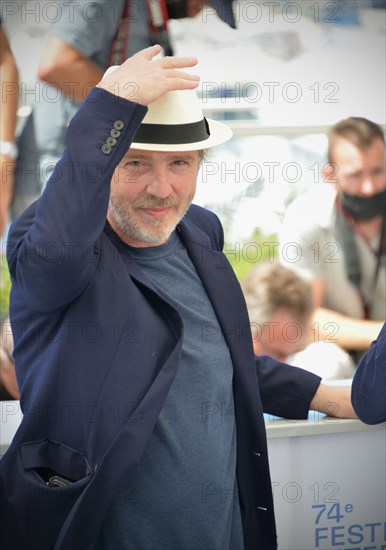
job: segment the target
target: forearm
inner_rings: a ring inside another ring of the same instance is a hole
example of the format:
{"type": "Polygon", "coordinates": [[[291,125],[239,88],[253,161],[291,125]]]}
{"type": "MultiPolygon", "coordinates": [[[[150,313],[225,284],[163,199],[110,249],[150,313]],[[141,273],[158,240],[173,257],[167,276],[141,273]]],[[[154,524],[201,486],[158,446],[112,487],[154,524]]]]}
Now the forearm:
{"type": "Polygon", "coordinates": [[[103,73],[91,60],[75,47],[65,41],[61,36],[53,35],[49,35],[38,69],[38,78],[56,87],[67,97],[74,101],[83,102],[93,87],[101,80],[103,73]]]}
{"type": "Polygon", "coordinates": [[[11,278],[22,290],[28,307],[44,311],[54,305],[60,306],[72,300],[88,283],[96,268],[99,258],[99,243],[105,226],[110,190],[110,183],[115,167],[127,151],[146,109],[96,88],[70,122],[67,136],[68,148],[58,163],[33,211],[27,210],[11,227],[7,249],[11,278]],[[110,154],[103,154],[101,149],[115,120],[123,121],[121,134],[110,154]]]}
{"type": "Polygon", "coordinates": [[[85,58],[74,61],[71,65],[54,66],[50,71],[45,72],[41,71],[39,75],[42,79],[58,88],[65,96],[76,102],[83,102],[92,88],[101,80],[103,74],[95,64],[85,58]]]}
{"type": "Polygon", "coordinates": [[[0,71],[1,99],[0,135],[2,141],[14,141],[16,128],[17,111],[19,99],[18,78],[18,71],[11,54],[6,55],[4,61],[1,65],[0,71]]]}
{"type": "Polygon", "coordinates": [[[19,79],[18,71],[14,57],[12,53],[6,36],[3,29],[0,26],[0,74],[1,96],[0,137],[2,141],[14,141],[15,137],[17,109],[19,98],[19,91],[18,87],[19,79]]]}
{"type": "Polygon", "coordinates": [[[363,351],[368,349],[371,344],[376,338],[383,325],[383,321],[378,321],[358,319],[352,318],[326,308],[318,308],[315,313],[314,318],[314,322],[318,329],[318,340],[335,343],[344,349],[355,351],[363,351]]]}
{"type": "Polygon", "coordinates": [[[0,347],[0,388],[3,387],[9,395],[16,399],[20,398],[16,377],[14,365],[12,358],[5,348],[0,347]]]}
{"type": "MultiPolygon", "coordinates": [[[[5,51],[2,51],[0,71],[1,103],[0,132],[0,140],[4,142],[15,142],[15,138],[17,115],[18,102],[19,98],[18,71],[12,54],[9,49],[5,48],[5,51]]],[[[15,164],[15,160],[7,155],[3,153],[0,157],[1,180],[0,187],[0,237],[3,233],[6,226],[7,214],[13,192],[13,176],[15,164]]],[[[0,44],[4,46],[3,39],[0,44]]]]}
{"type": "Polygon", "coordinates": [[[315,410],[331,416],[346,418],[357,418],[351,403],[351,386],[332,386],[321,384],[321,378],[303,369],[278,362],[267,356],[256,356],[256,364],[261,398],[264,412],[289,419],[304,419],[308,417],[309,410],[315,410]]]}
{"type": "Polygon", "coordinates": [[[340,418],[357,418],[351,402],[351,386],[331,386],[323,384],[320,384],[312,399],[310,406],[310,409],[324,413],[329,416],[332,416],[340,418]]]}
{"type": "Polygon", "coordinates": [[[15,161],[10,159],[5,155],[0,155],[0,175],[1,179],[0,188],[0,237],[3,235],[6,228],[8,213],[13,194],[14,171],[15,167],[15,161]]]}
{"type": "MultiPolygon", "coordinates": [[[[15,66],[9,66],[1,67],[1,75],[0,84],[2,92],[2,98],[0,124],[0,140],[4,142],[15,142],[15,136],[17,115],[18,99],[18,74],[15,66]]],[[[15,160],[7,155],[2,154],[0,158],[1,174],[1,185],[0,189],[1,201],[1,206],[2,212],[8,208],[12,196],[13,182],[13,175],[15,164],[15,160]]]]}

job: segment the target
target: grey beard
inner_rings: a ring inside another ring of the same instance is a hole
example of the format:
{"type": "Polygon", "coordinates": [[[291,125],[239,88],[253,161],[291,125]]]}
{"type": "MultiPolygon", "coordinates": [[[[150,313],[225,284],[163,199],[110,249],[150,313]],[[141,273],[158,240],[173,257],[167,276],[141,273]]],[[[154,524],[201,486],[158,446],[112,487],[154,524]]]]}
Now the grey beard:
{"type": "MultiPolygon", "coordinates": [[[[130,239],[143,242],[148,244],[152,244],[168,240],[170,236],[186,213],[190,205],[190,202],[179,218],[174,222],[169,224],[161,230],[159,227],[163,221],[155,219],[150,220],[145,228],[144,225],[139,223],[128,215],[121,206],[120,201],[113,197],[110,197],[109,204],[109,215],[121,232],[130,239]]],[[[173,205],[166,202],[150,200],[145,204],[141,204],[142,207],[169,206],[173,205]]]]}

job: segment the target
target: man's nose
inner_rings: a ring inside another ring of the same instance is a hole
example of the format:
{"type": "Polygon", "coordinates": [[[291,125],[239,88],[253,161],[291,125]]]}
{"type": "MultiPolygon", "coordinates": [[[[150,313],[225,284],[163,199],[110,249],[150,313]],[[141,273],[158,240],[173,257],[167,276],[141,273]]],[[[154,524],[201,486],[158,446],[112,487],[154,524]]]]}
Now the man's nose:
{"type": "Polygon", "coordinates": [[[375,194],[377,190],[376,189],[376,185],[374,179],[371,175],[365,175],[360,187],[360,191],[361,195],[366,196],[371,196],[375,194]]]}
{"type": "Polygon", "coordinates": [[[152,179],[147,188],[147,193],[162,199],[166,198],[170,195],[172,191],[172,187],[168,179],[167,174],[165,169],[161,168],[155,170],[152,175],[152,179]]]}

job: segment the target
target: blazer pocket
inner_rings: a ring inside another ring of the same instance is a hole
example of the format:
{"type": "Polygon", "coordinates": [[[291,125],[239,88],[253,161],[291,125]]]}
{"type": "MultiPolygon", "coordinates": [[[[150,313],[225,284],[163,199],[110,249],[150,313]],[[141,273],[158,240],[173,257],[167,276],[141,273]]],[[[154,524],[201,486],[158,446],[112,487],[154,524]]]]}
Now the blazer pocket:
{"type": "Polygon", "coordinates": [[[4,485],[7,495],[5,502],[5,517],[11,518],[10,525],[5,527],[5,533],[2,532],[0,539],[14,536],[14,532],[18,533],[21,541],[4,548],[17,548],[21,550],[52,550],[62,527],[72,509],[85,490],[92,481],[93,476],[89,463],[85,454],[58,441],[50,439],[26,442],[20,445],[18,453],[8,465],[8,478],[4,485]],[[51,486],[46,483],[53,476],[69,481],[69,484],[51,486]]]}
{"type": "Polygon", "coordinates": [[[62,443],[49,439],[30,442],[22,444],[20,450],[22,463],[24,470],[28,471],[34,475],[36,481],[46,485],[49,489],[56,488],[64,489],[81,485],[87,482],[90,478],[92,471],[85,455],[85,454],[62,443]],[[52,483],[53,479],[60,483],[52,483]]]}

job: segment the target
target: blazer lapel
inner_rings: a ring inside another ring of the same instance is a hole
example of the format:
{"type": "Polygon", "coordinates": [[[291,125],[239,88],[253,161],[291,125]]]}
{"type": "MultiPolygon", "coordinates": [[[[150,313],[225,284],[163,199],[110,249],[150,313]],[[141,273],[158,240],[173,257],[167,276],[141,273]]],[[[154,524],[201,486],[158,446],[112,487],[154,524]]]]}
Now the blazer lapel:
{"type": "Polygon", "coordinates": [[[158,293],[155,288],[152,282],[143,272],[138,265],[135,259],[131,258],[125,251],[125,245],[107,222],[106,223],[104,233],[115,248],[114,253],[114,257],[115,257],[123,262],[130,277],[136,280],[142,284],[154,291],[158,297],[158,293]]]}

